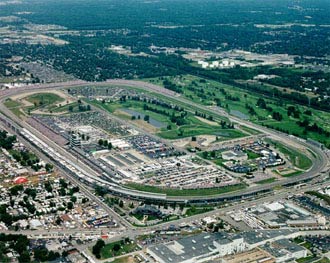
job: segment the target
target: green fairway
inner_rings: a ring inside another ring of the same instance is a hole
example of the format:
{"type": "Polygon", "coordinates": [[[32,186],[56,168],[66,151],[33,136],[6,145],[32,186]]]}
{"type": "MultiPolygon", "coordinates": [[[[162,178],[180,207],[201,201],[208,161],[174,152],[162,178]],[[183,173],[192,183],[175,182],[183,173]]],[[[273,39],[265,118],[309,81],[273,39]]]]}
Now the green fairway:
{"type": "MultiPolygon", "coordinates": [[[[203,118],[199,119],[195,116],[195,110],[190,108],[179,111],[173,108],[166,107],[161,105],[156,105],[149,102],[132,100],[127,99],[126,101],[117,101],[106,103],[104,103],[97,101],[90,102],[95,106],[99,107],[121,118],[130,120],[137,125],[143,125],[135,121],[139,120],[143,120],[146,115],[150,118],[149,124],[154,125],[158,135],[163,138],[168,139],[175,139],[203,135],[214,135],[219,137],[219,140],[225,140],[235,138],[243,137],[246,135],[238,130],[232,128],[224,127],[224,128],[214,120],[210,122],[206,118],[203,122],[203,118]],[[184,117],[180,116],[185,113],[184,117]],[[174,121],[173,116],[175,116],[174,121]]],[[[174,102],[168,102],[165,100],[170,106],[174,102]]]]}
{"type": "MultiPolygon", "coordinates": [[[[249,120],[257,124],[263,125],[275,129],[304,138],[310,138],[325,144],[330,148],[330,137],[325,133],[330,131],[330,113],[328,112],[312,109],[306,106],[298,105],[294,105],[282,100],[267,98],[264,99],[264,106],[259,106],[258,101],[261,95],[249,91],[245,91],[239,88],[224,84],[216,81],[204,79],[190,75],[182,75],[169,77],[148,79],[146,80],[162,86],[164,79],[176,84],[179,83],[184,97],[198,104],[206,106],[213,106],[217,105],[227,112],[239,117],[242,116],[247,116],[249,120]],[[294,107],[297,113],[296,116],[288,115],[288,107],[294,107]],[[309,124],[309,129],[300,126],[298,122],[302,122],[307,119],[309,124]],[[315,123],[325,131],[320,132],[316,129],[311,128],[315,123]],[[276,120],[272,117],[274,113],[281,115],[281,120],[276,120]]],[[[251,134],[258,134],[258,131],[251,130],[243,126],[240,128],[251,134]]],[[[265,84],[264,89],[270,89],[265,84]]]]}

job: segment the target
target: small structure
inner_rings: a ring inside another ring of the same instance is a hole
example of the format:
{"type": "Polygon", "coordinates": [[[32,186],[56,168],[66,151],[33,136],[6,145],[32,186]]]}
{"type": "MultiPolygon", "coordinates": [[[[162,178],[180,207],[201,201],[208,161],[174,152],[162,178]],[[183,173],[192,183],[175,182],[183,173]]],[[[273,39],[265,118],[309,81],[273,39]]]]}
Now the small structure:
{"type": "Polygon", "coordinates": [[[271,243],[266,243],[265,245],[261,246],[262,249],[270,254],[274,257],[276,258],[276,262],[291,262],[295,260],[296,259],[303,258],[307,257],[307,250],[303,247],[296,244],[292,242],[287,239],[282,239],[271,243]]]}
{"type": "Polygon", "coordinates": [[[28,179],[26,177],[20,176],[21,177],[17,177],[13,180],[14,184],[23,184],[28,182],[28,179]]]}
{"type": "Polygon", "coordinates": [[[248,159],[248,155],[245,152],[241,151],[234,151],[230,150],[222,153],[222,158],[225,160],[243,161],[247,160],[248,159]]]}
{"type": "Polygon", "coordinates": [[[131,213],[134,214],[138,214],[143,215],[154,216],[158,218],[163,218],[165,216],[160,210],[153,206],[149,205],[146,205],[142,207],[138,207],[131,213]]]}
{"type": "Polygon", "coordinates": [[[70,145],[71,147],[75,147],[80,148],[81,146],[81,140],[79,136],[80,135],[78,135],[74,133],[72,135],[71,133],[70,140],[70,145]]]}

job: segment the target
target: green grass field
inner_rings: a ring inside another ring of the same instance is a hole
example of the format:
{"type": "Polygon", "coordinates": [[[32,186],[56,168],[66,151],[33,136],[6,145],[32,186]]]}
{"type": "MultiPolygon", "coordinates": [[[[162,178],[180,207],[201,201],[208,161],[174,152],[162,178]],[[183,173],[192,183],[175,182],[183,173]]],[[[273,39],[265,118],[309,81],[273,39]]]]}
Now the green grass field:
{"type": "Polygon", "coordinates": [[[291,163],[297,167],[297,168],[305,170],[309,169],[312,165],[312,160],[298,150],[291,147],[289,147],[279,142],[273,142],[274,147],[277,149],[289,159],[291,163]]]}
{"type": "Polygon", "coordinates": [[[35,105],[34,107],[44,107],[58,103],[64,102],[64,99],[57,95],[58,94],[50,93],[36,93],[38,94],[33,94],[27,97],[26,100],[35,105]]]}
{"type": "MultiPolygon", "coordinates": [[[[144,215],[140,214],[136,214],[132,215],[138,220],[141,221],[144,219],[144,215]]],[[[157,217],[152,215],[148,215],[147,217],[147,221],[157,220],[158,219],[157,217]]]]}
{"type": "Polygon", "coordinates": [[[315,262],[316,263],[330,263],[330,259],[329,259],[325,257],[321,259],[320,260],[315,262]]]}
{"type": "Polygon", "coordinates": [[[165,108],[159,105],[147,104],[146,102],[138,101],[133,101],[129,100],[125,102],[120,102],[104,103],[96,101],[91,102],[93,105],[104,109],[110,113],[117,115],[118,117],[125,118],[129,120],[130,118],[128,113],[124,114],[121,112],[125,109],[132,110],[137,113],[141,113],[141,116],[145,115],[149,115],[151,119],[153,119],[164,124],[165,128],[157,128],[158,132],[156,133],[161,137],[167,139],[175,139],[195,136],[202,135],[215,135],[219,137],[219,140],[224,140],[246,136],[241,131],[233,129],[224,129],[219,125],[212,125],[197,119],[190,111],[185,118],[185,123],[179,126],[170,120],[170,116],[174,114],[178,115],[179,113],[172,109],[165,108]],[[144,105],[146,104],[155,109],[160,110],[164,110],[169,114],[166,115],[156,112],[148,110],[144,110],[144,105]],[[170,125],[171,129],[166,128],[170,125]]]}
{"type": "Polygon", "coordinates": [[[7,99],[4,103],[5,106],[14,114],[18,117],[20,118],[20,116],[24,115],[22,111],[20,110],[22,105],[18,102],[10,99],[7,99]]]}
{"type": "Polygon", "coordinates": [[[244,151],[247,153],[248,159],[255,159],[260,157],[262,156],[258,154],[248,150],[244,151]]]}
{"type": "Polygon", "coordinates": [[[206,196],[222,194],[235,191],[241,190],[247,187],[243,184],[240,184],[218,188],[200,189],[185,189],[181,190],[179,189],[163,188],[152,186],[145,185],[134,183],[127,183],[125,186],[129,188],[141,191],[156,193],[166,194],[170,196],[206,196]]]}
{"type": "Polygon", "coordinates": [[[21,105],[20,103],[11,99],[6,99],[6,102],[5,100],[4,104],[8,109],[16,108],[14,107],[20,107],[21,105]]]}
{"type": "Polygon", "coordinates": [[[107,244],[102,248],[101,253],[101,258],[104,259],[122,255],[135,251],[138,247],[136,243],[127,243],[119,241],[118,241],[116,242],[115,242],[107,244]],[[120,245],[120,249],[118,251],[114,251],[113,249],[116,244],[120,245]]]}
{"type": "Polygon", "coordinates": [[[309,262],[313,262],[316,258],[316,257],[315,255],[312,255],[308,256],[304,258],[302,258],[296,259],[296,262],[301,263],[309,262]]]}
{"type": "Polygon", "coordinates": [[[192,207],[188,209],[187,210],[185,214],[185,216],[191,216],[204,213],[214,210],[214,208],[210,207],[193,207],[195,206],[192,207]]]}
{"type": "MultiPolygon", "coordinates": [[[[256,106],[260,95],[257,94],[250,91],[245,91],[241,89],[218,82],[209,80],[203,80],[198,77],[189,75],[181,75],[183,76],[164,77],[168,80],[182,87],[183,92],[183,96],[191,100],[196,103],[207,106],[215,105],[217,101],[220,102],[222,108],[229,113],[233,110],[238,111],[243,114],[248,116],[251,121],[258,124],[265,125],[275,129],[285,129],[288,133],[296,135],[303,138],[310,138],[324,143],[330,147],[330,139],[326,135],[311,131],[304,131],[304,129],[297,124],[297,121],[309,120],[310,124],[316,123],[324,129],[330,132],[330,113],[313,109],[307,106],[297,105],[291,105],[296,107],[300,113],[298,119],[287,115],[287,109],[291,104],[284,101],[279,101],[275,99],[265,99],[267,107],[273,108],[271,112],[265,109],[256,106]],[[279,122],[272,118],[272,112],[278,112],[282,115],[283,119],[279,122]],[[255,113],[250,112],[247,105],[252,107],[254,109],[255,113]],[[305,114],[306,110],[310,110],[312,115],[305,114]]],[[[163,85],[163,79],[157,78],[152,79],[148,79],[146,80],[159,85],[163,85]]]]}
{"type": "Polygon", "coordinates": [[[272,177],[273,178],[270,178],[256,182],[256,184],[267,184],[272,183],[276,181],[276,178],[272,177]]]}
{"type": "Polygon", "coordinates": [[[288,177],[297,176],[303,173],[301,172],[303,171],[296,171],[291,173],[285,174],[281,174],[282,177],[288,177]]]}
{"type": "Polygon", "coordinates": [[[72,107],[72,112],[79,112],[78,107],[79,106],[78,102],[75,102],[71,103],[60,106],[57,107],[57,106],[49,108],[49,111],[50,109],[53,113],[68,112],[69,112],[69,108],[72,107]]]}

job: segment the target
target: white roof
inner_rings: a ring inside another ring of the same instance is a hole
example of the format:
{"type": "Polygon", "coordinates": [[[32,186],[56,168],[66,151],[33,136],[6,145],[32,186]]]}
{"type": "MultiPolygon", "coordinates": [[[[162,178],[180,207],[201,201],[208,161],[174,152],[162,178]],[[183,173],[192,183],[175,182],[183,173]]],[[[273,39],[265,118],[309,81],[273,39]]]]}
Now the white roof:
{"type": "Polygon", "coordinates": [[[266,208],[272,211],[277,211],[283,209],[284,207],[283,205],[277,202],[273,202],[273,203],[263,205],[266,207],[266,208]]]}

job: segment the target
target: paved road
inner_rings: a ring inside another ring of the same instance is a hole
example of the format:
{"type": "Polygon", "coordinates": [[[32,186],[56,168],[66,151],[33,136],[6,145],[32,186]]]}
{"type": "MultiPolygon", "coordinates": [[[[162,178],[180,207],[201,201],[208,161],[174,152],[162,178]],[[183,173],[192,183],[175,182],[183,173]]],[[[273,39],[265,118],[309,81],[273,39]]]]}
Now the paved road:
{"type": "MultiPolygon", "coordinates": [[[[79,181],[67,175],[69,179],[75,181],[88,197],[100,204],[103,207],[121,224],[125,226],[125,230],[122,229],[115,231],[111,229],[71,229],[38,230],[32,231],[30,230],[20,231],[21,234],[25,234],[31,237],[52,237],[54,238],[72,235],[91,236],[99,236],[105,233],[109,234],[111,238],[107,241],[111,242],[119,240],[125,237],[129,237],[133,239],[138,235],[150,233],[156,230],[165,229],[171,225],[177,226],[199,220],[207,216],[218,216],[225,215],[227,212],[232,211],[256,204],[274,201],[296,193],[300,193],[307,190],[316,189],[323,185],[319,184],[312,186],[308,185],[307,187],[299,189],[289,189],[285,188],[275,193],[253,200],[247,200],[243,203],[239,202],[229,206],[202,214],[170,222],[166,222],[158,225],[141,228],[135,228],[119,216],[94,195],[79,181]]],[[[110,85],[119,85],[135,87],[139,87],[143,89],[161,94],[182,103],[195,107],[195,108],[205,110],[205,108],[180,97],[175,93],[153,84],[138,81],[118,80],[111,80],[104,83],[91,83],[80,81],[56,84],[37,85],[0,91],[0,111],[4,113],[14,121],[22,126],[27,128],[44,141],[72,161],[78,161],[73,156],[50,140],[32,127],[21,121],[14,115],[1,103],[6,98],[10,96],[28,91],[46,91],[52,89],[58,89],[89,85],[103,86],[110,85]]],[[[251,128],[261,131],[289,144],[301,144],[313,150],[318,156],[314,161],[313,167],[307,172],[298,178],[312,178],[325,169],[329,163],[329,159],[320,149],[289,137],[285,134],[279,133],[268,129],[234,117],[221,112],[217,109],[206,109],[211,113],[223,115],[229,118],[231,121],[239,123],[251,128]]],[[[274,183],[269,185],[256,187],[242,191],[246,193],[271,188],[278,184],[274,183]]],[[[330,234],[330,231],[318,231],[306,232],[306,234],[330,234]]],[[[95,173],[92,169],[83,163],[79,163],[85,170],[95,175],[95,173]]],[[[222,196],[230,197],[237,195],[237,193],[230,193],[222,196]]],[[[86,250],[90,244],[81,246],[81,251],[86,250]]],[[[169,200],[182,200],[182,198],[168,197],[169,200]]],[[[2,231],[4,233],[15,233],[14,231],[2,231]]],[[[298,179],[292,178],[291,182],[298,179]]],[[[183,199],[191,199],[187,197],[183,199]]],[[[38,152],[43,155],[41,151],[38,152]]]]}
{"type": "MultiPolygon", "coordinates": [[[[91,83],[79,81],[66,83],[52,84],[30,86],[0,91],[0,98],[2,101],[7,97],[25,91],[46,91],[50,89],[58,89],[88,85],[102,86],[111,85],[121,85],[141,88],[149,91],[156,92],[182,103],[188,105],[204,110],[207,110],[212,113],[217,115],[224,114],[220,109],[206,109],[202,106],[180,97],[174,92],[153,84],[140,81],[126,80],[108,80],[110,81],[99,83],[91,83]]],[[[309,148],[315,152],[316,152],[318,157],[313,160],[313,166],[309,171],[298,177],[292,177],[286,180],[286,182],[292,182],[301,180],[307,178],[311,178],[316,175],[326,167],[329,163],[329,159],[322,150],[314,146],[308,144],[302,141],[300,141],[285,134],[271,130],[261,126],[234,117],[227,114],[231,121],[234,121],[246,125],[246,126],[260,131],[267,134],[271,134],[274,138],[289,144],[302,145],[309,148]]],[[[240,191],[242,193],[251,193],[272,188],[284,182],[284,180],[283,180],[269,184],[252,187],[246,190],[240,191]]],[[[4,105],[0,103],[0,110],[8,115],[17,122],[19,121],[16,116],[9,111],[4,105]]],[[[179,201],[183,199],[187,200],[195,199],[195,197],[187,197],[183,198],[177,197],[168,197],[168,200],[179,201]]],[[[232,193],[230,194],[220,195],[228,198],[236,195],[236,193],[232,193]]],[[[87,172],[92,170],[88,167],[86,167],[87,172]]],[[[62,149],[61,151],[65,154],[68,153],[62,149]]],[[[27,127],[27,124],[23,123],[23,125],[27,127]]]]}
{"type": "MultiPolygon", "coordinates": [[[[184,218],[173,221],[166,222],[151,226],[141,227],[133,227],[129,230],[125,230],[117,229],[119,230],[105,228],[93,229],[88,229],[84,228],[78,229],[62,229],[60,232],[58,229],[52,230],[20,230],[20,233],[32,236],[48,235],[59,236],[68,235],[76,233],[87,233],[85,234],[98,233],[116,233],[116,236],[110,239],[112,241],[116,241],[126,237],[134,238],[139,235],[149,233],[156,230],[162,229],[166,229],[170,226],[175,226],[179,227],[180,225],[199,221],[204,218],[210,216],[222,216],[229,212],[234,211],[241,210],[248,207],[261,204],[267,202],[272,202],[278,200],[284,199],[292,195],[303,193],[306,191],[316,190],[329,185],[329,182],[321,182],[311,185],[307,185],[303,187],[295,189],[287,188],[282,189],[275,193],[267,196],[256,199],[247,200],[243,203],[239,202],[234,203],[226,207],[222,207],[202,214],[199,214],[184,218]]],[[[0,232],[7,233],[18,233],[13,230],[1,230],[0,232]]]]}
{"type": "MultiPolygon", "coordinates": [[[[80,191],[88,198],[96,203],[106,211],[112,218],[116,220],[117,223],[120,227],[123,226],[127,228],[131,228],[131,224],[124,219],[120,216],[111,208],[106,204],[100,200],[100,198],[91,192],[85,185],[62,168],[58,166],[58,168],[61,172],[64,175],[72,182],[79,187],[80,191]]],[[[45,136],[31,126],[24,122],[20,122],[20,125],[34,133],[37,137],[45,142],[54,149],[55,149],[64,156],[66,157],[66,159],[78,164],[89,173],[98,176],[98,174],[88,166],[82,162],[76,159],[75,157],[45,136]]],[[[16,134],[24,144],[31,148],[43,159],[49,162],[49,158],[38,148],[33,145],[18,133],[16,134]]],[[[5,111],[7,116],[13,119],[18,118],[10,112],[5,111]]]]}
{"type": "MultiPolygon", "coordinates": [[[[2,101],[5,98],[24,91],[46,91],[50,89],[58,89],[89,85],[101,86],[112,85],[118,85],[141,88],[149,91],[156,92],[182,103],[201,109],[205,111],[205,107],[199,105],[180,97],[174,92],[153,84],[139,81],[125,80],[108,80],[110,81],[100,83],[76,82],[30,86],[17,89],[13,89],[0,91],[0,97],[2,101]]],[[[316,152],[318,157],[313,160],[313,166],[309,171],[298,177],[294,177],[284,180],[279,181],[266,185],[261,185],[249,188],[245,190],[239,191],[240,195],[245,194],[249,194],[258,192],[272,188],[285,182],[294,182],[309,178],[312,178],[325,169],[325,167],[329,164],[329,160],[323,151],[316,147],[308,144],[302,141],[292,138],[285,134],[277,132],[243,120],[227,115],[231,121],[242,123],[248,127],[259,130],[263,132],[271,135],[279,140],[284,141],[290,144],[298,144],[306,146],[316,152]]],[[[188,200],[201,199],[208,200],[215,199],[219,196],[199,197],[173,197],[167,196],[168,201],[176,201],[178,202],[188,200]]],[[[4,105],[0,103],[0,110],[10,116],[14,120],[19,121],[16,116],[9,111],[4,105]]],[[[231,198],[237,196],[237,192],[219,195],[223,198],[231,198]]],[[[206,109],[214,114],[225,114],[217,109],[216,109],[206,109]]],[[[86,167],[87,171],[92,169],[86,167]]],[[[68,153],[63,152],[64,156],[68,153]]],[[[22,125],[27,126],[27,123],[22,125]]]]}

